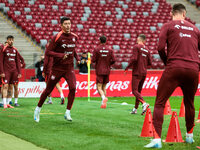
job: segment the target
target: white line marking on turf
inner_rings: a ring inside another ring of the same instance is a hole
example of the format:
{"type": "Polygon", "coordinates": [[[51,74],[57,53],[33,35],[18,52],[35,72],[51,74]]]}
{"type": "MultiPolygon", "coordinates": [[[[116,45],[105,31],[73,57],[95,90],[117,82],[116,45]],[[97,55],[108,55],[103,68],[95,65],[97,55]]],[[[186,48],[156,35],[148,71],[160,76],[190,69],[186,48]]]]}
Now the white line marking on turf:
{"type": "MultiPolygon", "coordinates": [[[[120,105],[122,104],[120,103],[111,102],[106,102],[109,104],[113,104],[120,105]]],[[[100,103],[102,102],[97,100],[92,100],[89,102],[100,103]]],[[[173,111],[179,111],[181,109],[170,109],[173,111]]],[[[134,106],[133,104],[132,104],[128,104],[126,105],[122,105],[123,106],[131,106],[129,105],[134,106]]],[[[155,108],[153,107],[155,106],[150,106],[151,109],[155,108]]],[[[200,111],[196,111],[194,112],[198,112],[200,111]]],[[[118,101],[116,100],[114,100],[114,101],[118,101]]],[[[113,100],[112,100],[112,101],[113,101],[113,100]]]]}

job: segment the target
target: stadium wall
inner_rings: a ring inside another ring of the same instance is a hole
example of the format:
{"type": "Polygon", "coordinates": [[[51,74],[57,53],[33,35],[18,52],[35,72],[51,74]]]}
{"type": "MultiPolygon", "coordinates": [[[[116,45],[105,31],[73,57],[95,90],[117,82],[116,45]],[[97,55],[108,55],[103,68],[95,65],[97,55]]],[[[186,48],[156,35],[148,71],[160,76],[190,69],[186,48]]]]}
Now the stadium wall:
{"type": "MultiPolygon", "coordinates": [[[[124,71],[120,70],[122,71],[112,71],[110,77],[110,81],[107,85],[107,96],[110,97],[126,97],[133,96],[131,90],[131,83],[132,75],[130,70],[126,75],[124,75],[124,71]]],[[[45,89],[46,85],[44,82],[20,82],[19,85],[19,97],[40,97],[41,93],[45,89]]],[[[148,71],[146,79],[143,86],[142,95],[145,96],[156,96],[156,92],[158,85],[158,83],[162,74],[162,71],[148,71]]],[[[87,97],[88,83],[87,79],[87,75],[84,75],[76,74],[77,81],[76,84],[77,91],[76,92],[76,97],[87,97]]],[[[95,97],[99,96],[96,87],[96,77],[94,71],[93,71],[91,75],[90,87],[91,91],[91,97],[95,97]]],[[[67,97],[69,89],[67,84],[65,80],[63,79],[62,78],[60,84],[63,90],[65,97],[67,97]]],[[[173,96],[182,96],[182,93],[180,88],[178,88],[174,91],[173,96]]],[[[54,97],[60,97],[60,96],[56,88],[55,88],[52,93],[53,98],[54,97]]],[[[200,95],[200,82],[198,88],[196,95],[200,95]]]]}

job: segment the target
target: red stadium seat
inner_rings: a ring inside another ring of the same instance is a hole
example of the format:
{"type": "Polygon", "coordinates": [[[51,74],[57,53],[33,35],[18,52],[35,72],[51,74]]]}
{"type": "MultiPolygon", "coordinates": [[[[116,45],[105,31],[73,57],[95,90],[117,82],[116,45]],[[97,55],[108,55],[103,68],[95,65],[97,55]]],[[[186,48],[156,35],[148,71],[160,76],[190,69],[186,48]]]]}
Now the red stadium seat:
{"type": "MultiPolygon", "coordinates": [[[[55,31],[59,32],[61,29],[59,25],[60,16],[68,16],[72,18],[72,31],[78,35],[80,39],[78,45],[82,44],[80,45],[78,52],[83,48],[88,51],[91,51],[95,46],[99,44],[99,36],[104,35],[108,38],[108,45],[112,46],[115,45],[119,45],[120,49],[117,53],[122,53],[118,56],[129,56],[132,52],[133,45],[137,44],[136,43],[137,37],[140,34],[145,34],[147,38],[147,45],[152,53],[157,53],[156,49],[158,36],[160,32],[160,27],[158,27],[158,23],[164,23],[172,19],[169,15],[171,9],[171,5],[167,4],[165,0],[156,0],[159,5],[156,13],[152,13],[151,10],[154,4],[155,3],[149,2],[144,2],[141,0],[137,0],[141,2],[141,6],[137,6],[135,1],[127,2],[129,1],[122,0],[124,4],[128,5],[127,9],[125,8],[116,1],[106,1],[106,5],[101,5],[99,1],[87,0],[87,4],[83,4],[81,1],[77,1],[73,0],[60,2],[54,1],[48,1],[40,0],[34,1],[34,5],[30,5],[27,0],[15,0],[15,4],[9,4],[7,0],[2,0],[10,10],[7,13],[9,18],[11,18],[19,26],[35,39],[39,43],[41,38],[49,39],[53,34],[54,30],[55,31]],[[87,21],[82,21],[81,19],[85,13],[85,7],[90,7],[91,13],[87,19],[87,21]],[[120,8],[124,13],[121,19],[117,19],[115,15],[119,15],[115,8],[120,8]],[[35,23],[41,23],[43,27],[39,28],[35,28],[35,23]],[[52,25],[51,20],[58,20],[58,25],[52,25]],[[129,33],[131,38],[124,38],[124,33],[129,33]],[[65,9],[71,9],[71,13],[66,15],[65,9]],[[89,33],[89,29],[96,29],[96,33],[89,33]],[[15,11],[20,11],[22,15],[15,16],[15,11]],[[105,22],[110,21],[112,22],[112,26],[107,26],[105,22]],[[79,29],[76,24],[83,24],[83,29],[79,29]],[[25,12],[24,9],[25,7],[30,8],[31,12],[25,12]],[[33,19],[27,20],[26,18],[27,15],[31,15],[33,19]],[[156,27],[156,31],[151,31],[150,28],[151,26],[156,27]],[[59,10],[53,9],[52,5],[57,5],[59,10]],[[42,4],[45,5],[45,9],[38,7],[42,4]],[[68,6],[68,2],[73,2],[73,6],[68,6]],[[106,15],[105,12],[110,11],[112,15],[106,15]],[[133,19],[133,22],[127,22],[129,18],[133,19]],[[143,12],[148,12],[148,16],[143,15],[143,12]],[[132,10],[136,12],[135,17],[132,13],[132,10]]],[[[152,68],[163,68],[162,63],[154,64],[152,68]]],[[[117,62],[116,68],[121,68],[121,61],[117,62]]],[[[199,0],[196,0],[196,5],[200,6],[199,0]]],[[[187,17],[187,20],[194,23],[194,22],[187,17]]]]}

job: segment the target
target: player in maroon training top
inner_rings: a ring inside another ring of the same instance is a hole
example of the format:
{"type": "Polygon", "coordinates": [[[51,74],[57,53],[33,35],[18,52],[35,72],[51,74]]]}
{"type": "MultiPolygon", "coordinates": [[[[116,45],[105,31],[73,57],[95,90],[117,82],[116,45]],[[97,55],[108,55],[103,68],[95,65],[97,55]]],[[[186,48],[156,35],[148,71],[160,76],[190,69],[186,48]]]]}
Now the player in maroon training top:
{"type": "Polygon", "coordinates": [[[111,65],[115,63],[115,59],[114,55],[113,50],[106,46],[106,38],[105,36],[101,36],[100,39],[100,45],[95,49],[93,53],[92,62],[95,63],[96,75],[96,79],[97,89],[102,99],[101,109],[102,108],[106,109],[106,103],[108,99],[107,100],[106,93],[106,85],[109,81],[110,69],[111,65]]]}
{"type": "MultiPolygon", "coordinates": [[[[51,71],[53,63],[53,57],[47,56],[46,53],[45,51],[44,63],[42,75],[45,79],[46,84],[49,79],[51,74],[51,71]]],[[[62,89],[60,86],[59,81],[56,85],[56,87],[60,94],[61,98],[61,104],[64,104],[65,99],[64,96],[62,89]]],[[[48,100],[46,104],[53,104],[51,95],[52,94],[48,95],[48,100]]],[[[46,46],[47,47],[48,47],[51,41],[49,41],[46,46]]]]}
{"type": "Polygon", "coordinates": [[[199,68],[198,45],[200,49],[200,32],[197,27],[185,20],[186,13],[186,9],[184,5],[180,4],[175,4],[171,13],[173,20],[167,23],[162,27],[159,38],[158,49],[159,54],[164,63],[166,67],[159,82],[154,110],[153,117],[153,124],[155,128],[154,140],[149,144],[144,147],[153,147],[158,148],[162,147],[161,140],[161,135],[163,120],[163,115],[165,104],[168,99],[176,88],[179,87],[182,89],[185,108],[185,112],[186,130],[187,130],[186,137],[186,143],[193,143],[193,132],[195,112],[194,105],[194,97],[197,90],[199,77],[199,68]],[[167,55],[165,52],[165,46],[167,42],[167,55]]]}
{"type": "Polygon", "coordinates": [[[0,73],[3,78],[3,85],[4,83],[3,90],[3,98],[4,108],[13,108],[9,103],[8,99],[7,99],[8,89],[8,85],[11,84],[17,84],[18,82],[18,78],[22,77],[21,76],[21,69],[19,55],[17,50],[14,46],[13,48],[14,37],[11,35],[10,34],[7,38],[7,44],[3,49],[0,54],[0,73]],[[6,103],[6,98],[7,100],[7,102],[6,103]]]}
{"type": "MultiPolygon", "coordinates": [[[[18,82],[14,84],[9,84],[8,93],[7,97],[9,104],[12,104],[12,100],[13,90],[13,86],[14,88],[14,96],[15,99],[14,102],[15,100],[14,105],[15,106],[17,107],[21,105],[18,104],[18,82]]],[[[24,59],[20,54],[17,50],[17,52],[20,60],[20,64],[21,68],[25,68],[25,64],[26,66],[24,59]]]]}
{"type": "Polygon", "coordinates": [[[133,54],[131,59],[128,65],[125,70],[125,73],[131,66],[132,68],[132,92],[135,97],[136,97],[135,106],[132,111],[131,114],[136,114],[139,103],[140,101],[143,105],[142,106],[143,108],[142,115],[144,114],[149,106],[144,100],[141,94],[142,88],[146,77],[147,71],[147,66],[152,64],[151,63],[150,53],[148,49],[145,45],[146,36],[144,34],[140,34],[137,39],[137,43],[134,47],[133,50],[133,54]]]}
{"type": "Polygon", "coordinates": [[[74,69],[74,56],[78,62],[80,62],[76,52],[75,49],[77,43],[78,37],[78,36],[70,31],[71,27],[71,23],[70,18],[65,17],[61,17],[61,25],[62,31],[53,37],[47,49],[46,54],[48,56],[49,56],[53,57],[53,61],[52,72],[50,78],[47,82],[47,86],[40,98],[38,105],[35,110],[34,115],[34,120],[39,123],[39,116],[41,108],[44,102],[47,97],[52,91],[57,83],[58,83],[63,76],[67,82],[69,87],[68,102],[66,112],[64,116],[66,120],[71,121],[72,121],[72,119],[70,113],[71,108],[74,101],[76,88],[76,79],[74,69]]]}

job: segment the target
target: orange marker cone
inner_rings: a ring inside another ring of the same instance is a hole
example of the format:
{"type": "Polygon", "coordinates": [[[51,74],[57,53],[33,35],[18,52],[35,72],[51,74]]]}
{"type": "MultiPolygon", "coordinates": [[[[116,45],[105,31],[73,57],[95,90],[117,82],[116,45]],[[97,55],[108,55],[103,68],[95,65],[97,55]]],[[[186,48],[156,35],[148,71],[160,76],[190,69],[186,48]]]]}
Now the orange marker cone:
{"type": "Polygon", "coordinates": [[[174,112],[173,111],[170,123],[168,130],[167,136],[165,142],[184,142],[182,138],[181,132],[178,120],[177,114],[178,113],[174,112]]]}
{"type": "Polygon", "coordinates": [[[172,114],[171,109],[170,103],[168,99],[165,105],[164,114],[165,115],[171,115],[172,114]]]}
{"type": "Polygon", "coordinates": [[[198,118],[196,119],[199,119],[195,122],[200,123],[200,108],[199,111],[198,118]]]}
{"type": "Polygon", "coordinates": [[[143,137],[153,137],[153,125],[152,116],[150,108],[148,108],[146,113],[143,125],[142,131],[140,136],[143,137]]]}
{"type": "Polygon", "coordinates": [[[179,116],[180,117],[185,117],[185,108],[183,100],[182,101],[180,109],[179,116]]]}

